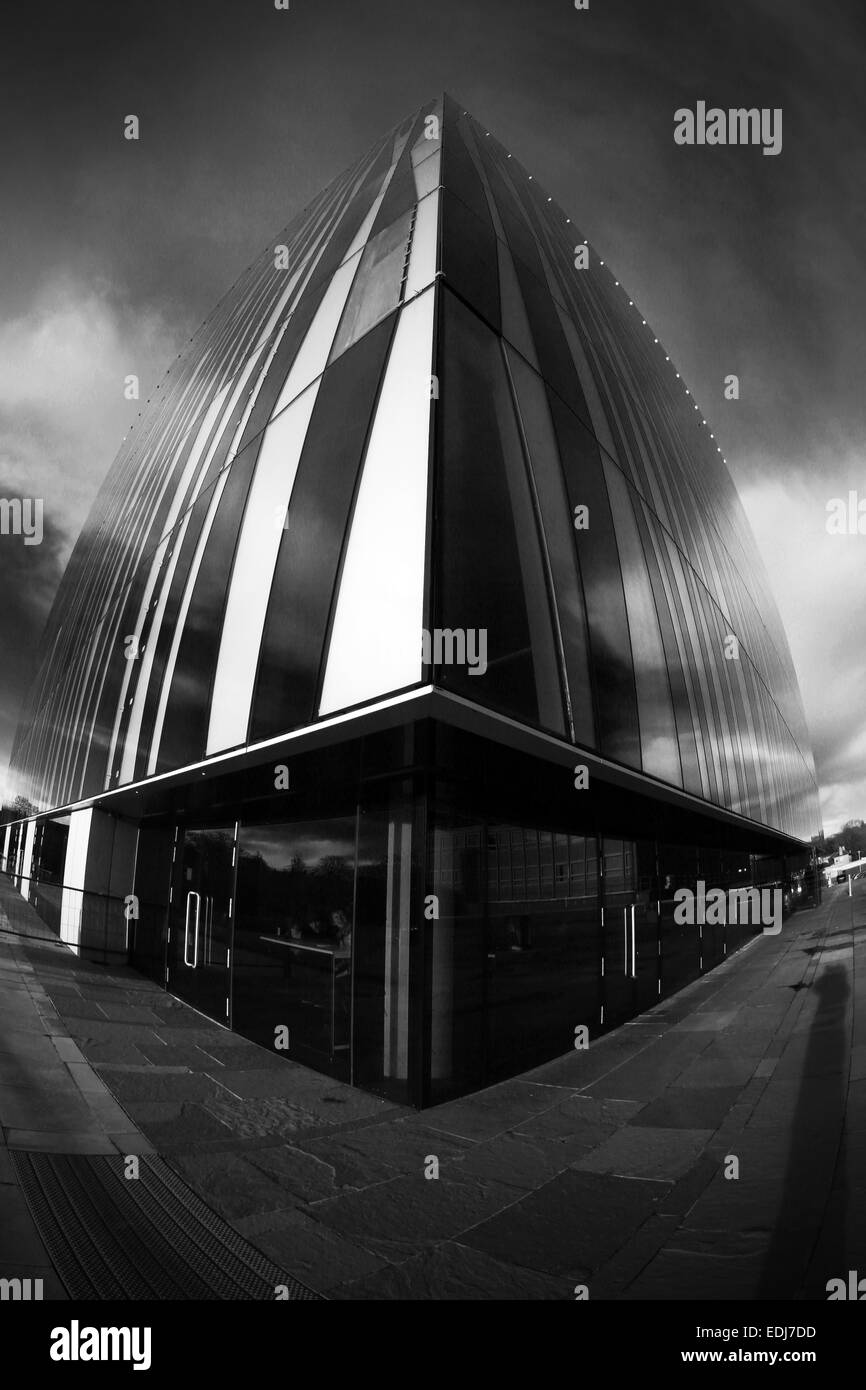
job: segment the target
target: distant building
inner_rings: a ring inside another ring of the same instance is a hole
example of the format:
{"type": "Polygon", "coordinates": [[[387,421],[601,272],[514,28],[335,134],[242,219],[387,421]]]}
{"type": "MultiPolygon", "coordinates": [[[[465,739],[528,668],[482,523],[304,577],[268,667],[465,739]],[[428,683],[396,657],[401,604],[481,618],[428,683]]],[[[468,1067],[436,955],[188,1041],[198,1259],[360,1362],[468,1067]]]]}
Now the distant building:
{"type": "Polygon", "coordinates": [[[829,864],[824,865],[823,870],[825,881],[827,885],[846,879],[851,875],[858,876],[863,870],[866,859],[859,857],[855,860],[849,852],[834,855],[829,864]]]}
{"type": "Polygon", "coordinates": [[[814,769],[793,664],[758,552],[717,445],[685,385],[628,295],[562,211],[485,129],[448,98],[422,107],[314,199],[222,300],[137,418],[87,521],[56,599],[14,751],[17,791],[35,810],[9,812],[2,843],[6,872],[65,941],[83,952],[132,965],[219,1022],[326,1072],[417,1106],[466,1091],[571,1049],[581,1025],[595,1036],[708,971],[749,935],[749,927],[678,927],[672,919],[677,888],[789,881],[819,827],[814,769]]]}

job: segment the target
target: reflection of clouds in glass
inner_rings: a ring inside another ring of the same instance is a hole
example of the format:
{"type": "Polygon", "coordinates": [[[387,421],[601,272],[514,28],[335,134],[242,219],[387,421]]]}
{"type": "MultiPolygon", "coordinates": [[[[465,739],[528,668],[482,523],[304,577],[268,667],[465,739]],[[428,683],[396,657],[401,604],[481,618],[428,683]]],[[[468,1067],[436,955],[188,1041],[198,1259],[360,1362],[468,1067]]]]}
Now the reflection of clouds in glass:
{"type": "Polygon", "coordinates": [[[314,871],[328,858],[343,859],[349,868],[354,863],[355,835],[355,821],[350,817],[294,825],[286,824],[246,827],[240,826],[240,851],[242,855],[255,856],[260,855],[272,869],[289,869],[294,859],[301,859],[308,871],[314,871]]]}
{"type": "Polygon", "coordinates": [[[866,618],[857,597],[862,591],[863,557],[861,537],[836,537],[826,533],[826,503],[829,496],[846,497],[849,487],[862,486],[862,451],[844,446],[815,455],[813,476],[805,480],[789,476],[779,482],[770,477],[743,490],[743,501],[773,583],[798,675],[817,769],[825,829],[832,833],[848,818],[862,816],[866,786],[866,739],[859,714],[866,672],[864,653],[866,618]]]}

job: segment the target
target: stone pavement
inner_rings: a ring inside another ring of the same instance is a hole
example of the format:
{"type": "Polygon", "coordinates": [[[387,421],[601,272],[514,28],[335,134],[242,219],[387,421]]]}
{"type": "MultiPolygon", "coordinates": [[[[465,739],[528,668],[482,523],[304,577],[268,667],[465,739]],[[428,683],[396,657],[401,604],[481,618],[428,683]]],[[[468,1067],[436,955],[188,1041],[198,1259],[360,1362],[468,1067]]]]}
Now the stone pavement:
{"type": "MultiPolygon", "coordinates": [[[[762,936],[685,991],[592,1045],[483,1092],[419,1113],[384,1102],[272,1054],[217,1026],[129,970],[88,965],[57,943],[3,933],[3,926],[50,936],[4,878],[0,883],[0,1127],[9,1144],[109,1144],[129,1154],[153,1146],[212,1208],[279,1265],[330,1299],[570,1299],[583,1283],[592,1299],[826,1299],[826,1281],[866,1267],[866,883],[829,891],[821,908],[794,915],[779,937],[762,936]],[[432,1157],[438,1159],[439,1179],[424,1177],[432,1157]]],[[[0,1149],[0,1204],[13,1187],[0,1149]]],[[[27,1244],[29,1268],[40,1267],[39,1249],[27,1244]]],[[[26,1216],[9,1196],[20,1230],[26,1216]]]]}
{"type": "MultiPolygon", "coordinates": [[[[65,1298],[64,1289],[56,1275],[20,1188],[10,1156],[10,1150],[83,1154],[151,1153],[155,1152],[90,1065],[60,1020],[44,981],[27,958],[28,948],[7,930],[27,929],[54,942],[55,938],[3,878],[1,903],[10,911],[0,910],[0,941],[0,1278],[43,1279],[45,1297],[65,1298]]],[[[65,949],[54,945],[47,948],[65,960],[73,959],[65,949]]]]}

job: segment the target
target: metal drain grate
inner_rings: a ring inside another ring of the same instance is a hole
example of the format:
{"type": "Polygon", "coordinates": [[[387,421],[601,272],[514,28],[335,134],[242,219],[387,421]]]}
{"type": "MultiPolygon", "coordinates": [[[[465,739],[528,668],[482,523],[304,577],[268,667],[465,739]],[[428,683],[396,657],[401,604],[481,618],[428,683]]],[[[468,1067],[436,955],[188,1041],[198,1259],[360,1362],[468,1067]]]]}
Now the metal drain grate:
{"type": "Polygon", "coordinates": [[[125,1178],[123,1156],[86,1156],[10,1151],[20,1184],[51,1259],[71,1298],[102,1300],[274,1300],[277,1286],[286,1286],[289,1299],[316,1300],[321,1298],[266,1258],[218,1216],[158,1157],[140,1156],[138,1179],[125,1178]]]}

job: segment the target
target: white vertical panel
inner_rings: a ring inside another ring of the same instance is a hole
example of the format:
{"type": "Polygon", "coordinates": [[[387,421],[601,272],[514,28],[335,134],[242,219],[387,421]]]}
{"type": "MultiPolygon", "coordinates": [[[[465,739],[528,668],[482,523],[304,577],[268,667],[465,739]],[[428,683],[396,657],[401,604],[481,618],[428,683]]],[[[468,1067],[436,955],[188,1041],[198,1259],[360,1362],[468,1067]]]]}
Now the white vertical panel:
{"type": "Polygon", "coordinates": [[[438,190],[428,195],[418,204],[412,244],[406,288],[406,298],[409,299],[432,283],[436,274],[436,265],[439,195],[438,190]]]}
{"type": "Polygon", "coordinates": [[[334,274],[296,356],[272,413],[272,417],[276,415],[322,373],[327,362],[332,345],[360,259],[359,251],[352,259],[343,263],[334,274]]]}
{"type": "Polygon", "coordinates": [[[11,838],[11,823],[6,825],[5,829],[3,849],[3,868],[6,869],[8,865],[8,861],[11,838]]]}
{"type": "Polygon", "coordinates": [[[406,306],[400,314],[371,433],[345,557],[329,650],[319,713],[323,715],[406,686],[421,678],[421,633],[422,629],[434,295],[432,290],[406,306]]]}
{"type": "Polygon", "coordinates": [[[245,740],[266,613],[286,515],[308,426],[319,388],[318,380],[271,422],[266,430],[246,506],[233,568],[215,676],[206,751],[207,755],[238,745],[245,740]]]}
{"type": "MultiPolygon", "coordinates": [[[[24,880],[29,879],[31,875],[33,851],[36,828],[36,821],[32,820],[27,823],[25,835],[24,850],[21,873],[24,880]]],[[[24,889],[25,895],[29,895],[29,884],[24,889]]]]}
{"type": "Polygon", "coordinates": [[[63,875],[63,888],[61,906],[60,939],[72,946],[77,946],[80,939],[83,896],[89,840],[93,813],[92,809],[71,812],[69,820],[69,831],[63,875]]]}

